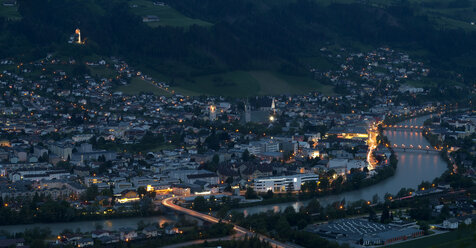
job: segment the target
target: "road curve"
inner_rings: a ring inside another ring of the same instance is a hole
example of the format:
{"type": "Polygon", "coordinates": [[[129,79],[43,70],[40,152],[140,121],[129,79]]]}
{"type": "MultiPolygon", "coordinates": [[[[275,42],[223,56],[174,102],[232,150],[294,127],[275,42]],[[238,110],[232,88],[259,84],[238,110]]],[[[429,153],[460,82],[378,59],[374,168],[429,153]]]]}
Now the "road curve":
{"type": "MultiPolygon", "coordinates": [[[[213,223],[218,223],[219,219],[209,215],[197,212],[193,210],[182,207],[175,204],[174,201],[177,197],[171,197],[163,200],[162,205],[171,209],[206,221],[213,223]]],[[[247,235],[251,237],[255,235],[262,240],[268,242],[272,246],[276,248],[292,248],[297,247],[292,245],[282,243],[261,234],[256,233],[242,227],[234,225],[234,229],[237,234],[247,235]]]]}

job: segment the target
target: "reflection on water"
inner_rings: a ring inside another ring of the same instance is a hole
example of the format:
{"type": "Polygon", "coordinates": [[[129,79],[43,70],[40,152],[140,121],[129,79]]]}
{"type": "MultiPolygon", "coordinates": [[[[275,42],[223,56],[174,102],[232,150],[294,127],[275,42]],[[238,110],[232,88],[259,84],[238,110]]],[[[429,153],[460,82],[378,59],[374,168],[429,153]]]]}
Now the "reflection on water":
{"type": "MultiPolygon", "coordinates": [[[[347,202],[356,201],[362,199],[367,200],[371,200],[376,193],[381,199],[387,193],[396,194],[402,187],[415,189],[422,181],[431,181],[442,174],[447,168],[446,163],[440,158],[439,154],[419,152],[405,152],[397,152],[397,156],[399,161],[396,172],[394,176],[379,183],[359,190],[343,193],[339,195],[328,196],[319,198],[321,205],[325,205],[345,199],[347,202]]],[[[392,144],[404,144],[407,146],[411,145],[416,146],[420,145],[424,147],[429,144],[422,135],[421,132],[409,131],[401,131],[391,130],[384,132],[392,144]]],[[[251,207],[244,209],[239,209],[246,215],[270,210],[275,211],[283,211],[286,207],[291,206],[297,211],[301,207],[307,204],[308,200],[303,202],[297,202],[251,207]]],[[[406,125],[422,125],[425,120],[430,117],[426,116],[409,120],[401,124],[406,125]]]]}

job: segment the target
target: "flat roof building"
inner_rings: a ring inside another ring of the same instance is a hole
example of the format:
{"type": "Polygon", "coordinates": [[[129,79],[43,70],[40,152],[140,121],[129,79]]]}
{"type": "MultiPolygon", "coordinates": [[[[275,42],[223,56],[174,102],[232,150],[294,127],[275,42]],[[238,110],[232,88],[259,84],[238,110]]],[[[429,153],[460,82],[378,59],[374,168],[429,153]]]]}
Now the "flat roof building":
{"type": "Polygon", "coordinates": [[[310,174],[301,174],[281,176],[269,177],[263,178],[259,178],[255,179],[253,185],[253,189],[258,192],[266,192],[270,190],[273,192],[278,192],[297,191],[301,190],[301,185],[307,182],[313,182],[317,183],[319,179],[318,175],[309,173],[310,174]]]}

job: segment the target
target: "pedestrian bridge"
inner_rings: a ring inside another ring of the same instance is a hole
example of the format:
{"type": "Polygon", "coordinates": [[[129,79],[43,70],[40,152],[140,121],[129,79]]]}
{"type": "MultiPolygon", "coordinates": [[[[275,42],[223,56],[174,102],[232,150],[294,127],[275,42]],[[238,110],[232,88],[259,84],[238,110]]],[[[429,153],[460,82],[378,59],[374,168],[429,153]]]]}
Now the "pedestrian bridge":
{"type": "Polygon", "coordinates": [[[438,153],[442,150],[438,148],[437,147],[425,146],[418,145],[416,146],[412,145],[410,145],[400,144],[402,145],[393,144],[392,148],[394,151],[411,152],[433,153],[438,153]]]}
{"type": "Polygon", "coordinates": [[[405,130],[414,131],[420,131],[424,130],[425,127],[424,126],[412,125],[382,125],[382,129],[383,128],[387,130],[400,130],[407,131],[405,130]]]}

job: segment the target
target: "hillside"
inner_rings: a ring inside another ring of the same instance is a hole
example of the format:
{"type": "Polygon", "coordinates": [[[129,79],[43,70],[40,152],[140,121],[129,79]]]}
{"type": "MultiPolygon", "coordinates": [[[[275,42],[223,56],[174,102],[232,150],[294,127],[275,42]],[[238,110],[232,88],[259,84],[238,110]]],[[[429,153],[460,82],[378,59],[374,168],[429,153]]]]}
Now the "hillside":
{"type": "MultiPolygon", "coordinates": [[[[387,0],[383,1],[369,0],[332,0],[325,1],[303,0],[166,0],[163,5],[146,0],[117,1],[97,0],[20,0],[16,18],[0,18],[0,26],[4,32],[0,36],[0,57],[22,57],[26,61],[43,57],[48,53],[59,53],[65,56],[86,57],[96,54],[124,57],[136,67],[170,81],[173,87],[199,94],[224,94],[236,96],[260,94],[298,93],[316,90],[333,94],[332,86],[327,82],[314,80],[309,68],[339,68],[339,64],[329,60],[319,52],[320,47],[332,45],[357,50],[365,50],[386,46],[408,52],[411,56],[431,66],[430,78],[440,81],[456,81],[462,83],[472,83],[476,78],[476,51],[473,47],[476,41],[476,27],[472,24],[476,8],[476,1],[464,0],[447,1],[443,0],[387,0]],[[80,27],[86,38],[86,45],[80,48],[67,44],[67,40],[76,27],[80,27]],[[141,19],[147,15],[157,16],[160,21],[144,23],[141,19]],[[269,82],[275,82],[280,90],[268,87],[269,82]]],[[[12,14],[3,10],[4,16],[12,14]]]]}

